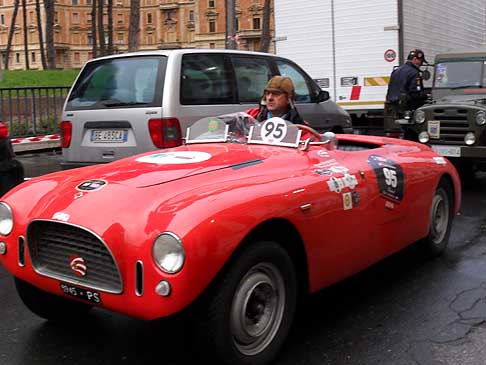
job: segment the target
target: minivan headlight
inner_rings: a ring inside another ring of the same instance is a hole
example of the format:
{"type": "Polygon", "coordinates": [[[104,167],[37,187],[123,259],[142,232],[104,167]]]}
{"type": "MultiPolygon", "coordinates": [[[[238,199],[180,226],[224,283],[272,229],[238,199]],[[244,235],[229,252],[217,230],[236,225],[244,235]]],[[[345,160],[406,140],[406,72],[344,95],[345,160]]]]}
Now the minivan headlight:
{"type": "Polygon", "coordinates": [[[475,118],[476,122],[477,125],[481,126],[485,124],[486,124],[486,112],[484,111],[478,111],[476,114],[475,118]]]}
{"type": "Polygon", "coordinates": [[[6,203],[2,202],[0,202],[0,235],[4,235],[5,236],[11,233],[11,232],[13,228],[13,217],[11,209],[6,203]]]}
{"type": "Polygon", "coordinates": [[[182,242],[175,234],[168,232],[164,232],[155,239],[152,250],[153,259],[158,267],[165,272],[171,274],[176,273],[182,269],[185,259],[185,251],[182,242]]]}
{"type": "Polygon", "coordinates": [[[414,119],[415,123],[420,124],[424,123],[425,121],[425,112],[422,110],[416,110],[414,113],[414,119]]]}

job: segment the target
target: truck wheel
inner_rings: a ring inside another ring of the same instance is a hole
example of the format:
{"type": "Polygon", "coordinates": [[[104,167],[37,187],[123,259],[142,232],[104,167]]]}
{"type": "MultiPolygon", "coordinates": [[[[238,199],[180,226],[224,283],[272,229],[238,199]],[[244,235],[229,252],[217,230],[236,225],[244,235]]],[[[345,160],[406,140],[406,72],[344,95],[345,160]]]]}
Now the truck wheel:
{"type": "Polygon", "coordinates": [[[427,254],[432,257],[437,256],[443,253],[447,246],[450,234],[453,218],[453,197],[451,185],[445,179],[441,179],[432,199],[430,214],[430,226],[428,235],[423,242],[427,254]]]}
{"type": "Polygon", "coordinates": [[[290,330],[296,307],[297,285],[295,268],[287,252],[277,242],[256,242],[247,248],[228,266],[228,270],[211,292],[208,300],[204,306],[201,315],[197,317],[196,331],[198,344],[204,355],[216,357],[223,363],[235,365],[258,364],[266,364],[274,358],[282,346],[290,330]]]}
{"type": "Polygon", "coordinates": [[[18,278],[15,278],[15,283],[17,291],[24,305],[33,313],[47,320],[60,321],[68,321],[75,320],[76,318],[85,314],[93,307],[87,304],[71,300],[45,292],[26,282],[18,278]]]}

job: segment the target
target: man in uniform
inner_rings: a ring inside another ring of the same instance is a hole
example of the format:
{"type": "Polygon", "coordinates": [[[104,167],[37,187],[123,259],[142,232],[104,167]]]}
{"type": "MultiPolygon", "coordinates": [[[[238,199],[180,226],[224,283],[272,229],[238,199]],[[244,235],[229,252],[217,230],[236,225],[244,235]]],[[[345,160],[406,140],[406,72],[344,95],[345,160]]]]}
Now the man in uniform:
{"type": "MultiPolygon", "coordinates": [[[[424,104],[427,99],[427,95],[424,90],[420,67],[427,62],[423,51],[419,49],[415,49],[409,52],[406,63],[399,67],[394,69],[391,75],[388,87],[384,112],[385,122],[385,129],[396,127],[395,120],[399,119],[403,119],[406,113],[410,113],[410,119],[412,116],[412,112],[424,104]]],[[[402,125],[403,134],[405,139],[413,140],[417,140],[417,134],[406,125],[402,125]]]]}

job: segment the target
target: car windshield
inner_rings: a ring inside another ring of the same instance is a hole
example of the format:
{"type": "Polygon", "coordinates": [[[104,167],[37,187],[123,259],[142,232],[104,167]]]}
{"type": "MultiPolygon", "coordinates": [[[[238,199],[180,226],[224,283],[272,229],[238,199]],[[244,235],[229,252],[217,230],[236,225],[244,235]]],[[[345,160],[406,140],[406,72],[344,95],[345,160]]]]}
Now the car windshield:
{"type": "Polygon", "coordinates": [[[274,145],[298,148],[301,135],[301,130],[294,124],[281,118],[271,118],[263,122],[259,122],[249,115],[243,112],[239,112],[213,117],[207,117],[199,120],[188,128],[186,135],[186,144],[217,142],[259,144],[274,145]]]}
{"type": "Polygon", "coordinates": [[[435,69],[434,88],[446,88],[455,89],[473,87],[482,87],[486,84],[483,78],[483,69],[485,61],[482,60],[478,61],[459,60],[452,62],[441,62],[435,65],[435,69]]]}
{"type": "Polygon", "coordinates": [[[160,105],[166,57],[156,56],[144,56],[142,57],[135,57],[104,59],[94,62],[88,63],[79,76],[68,98],[66,110],[101,109],[107,109],[143,106],[147,107],[160,105]]]}

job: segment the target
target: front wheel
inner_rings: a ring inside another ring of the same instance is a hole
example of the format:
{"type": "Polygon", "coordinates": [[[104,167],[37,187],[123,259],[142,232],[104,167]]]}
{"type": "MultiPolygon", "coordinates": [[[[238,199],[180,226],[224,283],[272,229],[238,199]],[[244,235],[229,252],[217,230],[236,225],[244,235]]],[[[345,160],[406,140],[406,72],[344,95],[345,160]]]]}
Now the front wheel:
{"type": "Polygon", "coordinates": [[[428,255],[435,256],[442,254],[447,246],[450,234],[453,218],[453,197],[451,185],[444,179],[442,179],[439,184],[434,194],[432,201],[430,212],[430,226],[428,235],[424,240],[424,247],[428,255]]]}
{"type": "Polygon", "coordinates": [[[224,363],[236,365],[256,364],[266,364],[274,358],[282,346],[291,327],[296,307],[297,284],[294,266],[287,252],[275,242],[258,242],[245,249],[229,266],[224,275],[213,289],[212,294],[203,309],[202,315],[198,317],[197,330],[199,344],[206,354],[215,355],[224,363]]]}
{"type": "Polygon", "coordinates": [[[35,314],[47,320],[60,321],[70,321],[86,314],[93,306],[72,300],[71,300],[52,294],[45,292],[30,284],[20,279],[15,277],[15,283],[18,294],[26,307],[35,314]]]}

